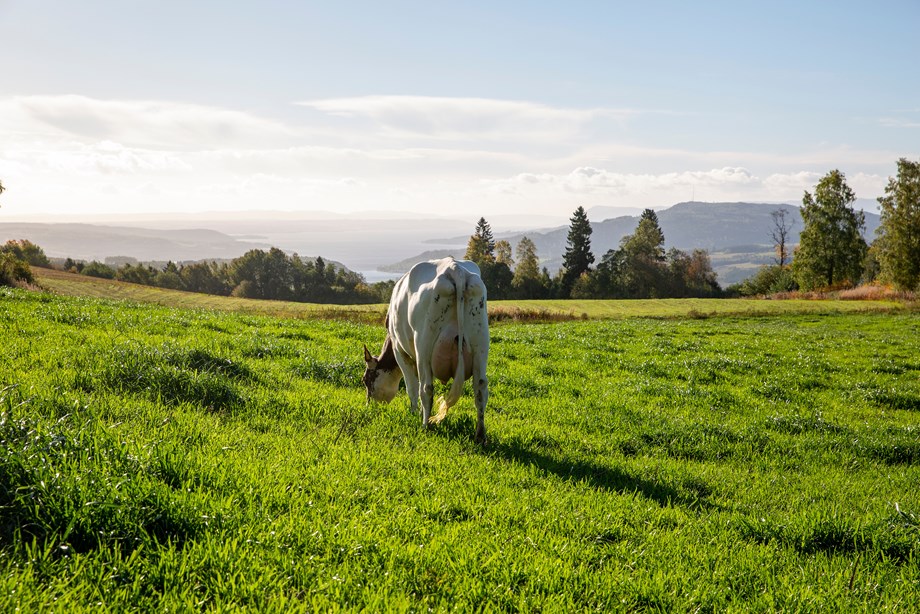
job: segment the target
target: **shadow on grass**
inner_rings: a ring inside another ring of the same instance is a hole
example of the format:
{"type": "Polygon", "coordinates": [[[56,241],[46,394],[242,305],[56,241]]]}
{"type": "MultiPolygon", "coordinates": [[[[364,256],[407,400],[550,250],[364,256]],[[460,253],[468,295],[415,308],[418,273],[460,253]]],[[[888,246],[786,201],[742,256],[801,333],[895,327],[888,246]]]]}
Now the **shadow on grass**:
{"type": "Polygon", "coordinates": [[[636,493],[663,506],[675,505],[695,510],[711,509],[714,505],[705,499],[711,494],[709,488],[698,480],[686,480],[677,487],[633,474],[617,467],[611,467],[580,458],[569,458],[563,455],[557,446],[547,446],[540,440],[526,441],[517,437],[501,437],[490,435],[489,444],[484,448],[472,443],[475,426],[473,417],[469,415],[454,415],[434,429],[435,433],[451,440],[469,441],[471,448],[483,455],[495,457],[507,462],[535,466],[543,472],[574,483],[583,483],[593,488],[624,494],[636,493]]]}

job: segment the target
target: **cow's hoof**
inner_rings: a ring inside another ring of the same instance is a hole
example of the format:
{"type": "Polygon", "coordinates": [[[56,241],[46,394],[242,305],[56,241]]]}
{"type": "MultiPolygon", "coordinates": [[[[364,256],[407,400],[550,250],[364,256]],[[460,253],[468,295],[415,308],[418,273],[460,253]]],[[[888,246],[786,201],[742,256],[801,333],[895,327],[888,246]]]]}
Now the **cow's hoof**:
{"type": "Polygon", "coordinates": [[[474,439],[476,443],[483,447],[487,447],[488,441],[485,431],[477,431],[474,439]]]}

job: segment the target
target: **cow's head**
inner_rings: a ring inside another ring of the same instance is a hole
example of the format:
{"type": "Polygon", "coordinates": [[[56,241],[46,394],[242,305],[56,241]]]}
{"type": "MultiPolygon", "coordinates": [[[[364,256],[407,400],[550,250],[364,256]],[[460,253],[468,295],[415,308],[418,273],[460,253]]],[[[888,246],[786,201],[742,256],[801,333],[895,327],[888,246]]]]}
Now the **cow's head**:
{"type": "Polygon", "coordinates": [[[364,345],[364,355],[366,367],[363,377],[363,381],[366,388],[366,397],[368,402],[372,399],[379,402],[388,403],[395,397],[398,391],[402,373],[396,361],[391,341],[388,337],[378,358],[372,355],[364,345]]]}

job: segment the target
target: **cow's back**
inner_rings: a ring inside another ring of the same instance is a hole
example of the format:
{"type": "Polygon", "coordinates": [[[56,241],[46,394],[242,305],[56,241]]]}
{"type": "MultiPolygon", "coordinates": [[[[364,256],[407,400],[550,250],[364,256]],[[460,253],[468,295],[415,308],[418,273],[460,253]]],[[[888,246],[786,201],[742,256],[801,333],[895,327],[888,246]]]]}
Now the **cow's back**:
{"type": "Polygon", "coordinates": [[[395,285],[388,311],[388,330],[396,345],[414,359],[416,354],[415,341],[418,337],[426,338],[433,345],[445,329],[457,325],[457,285],[463,290],[463,337],[476,344],[488,343],[486,304],[486,290],[479,274],[479,267],[471,261],[446,259],[417,263],[395,285]]]}

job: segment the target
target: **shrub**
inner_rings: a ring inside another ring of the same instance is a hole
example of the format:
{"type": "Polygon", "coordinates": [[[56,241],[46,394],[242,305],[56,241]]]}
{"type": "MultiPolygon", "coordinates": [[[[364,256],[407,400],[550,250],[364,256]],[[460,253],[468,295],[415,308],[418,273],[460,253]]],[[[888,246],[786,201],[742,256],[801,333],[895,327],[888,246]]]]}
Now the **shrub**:
{"type": "Polygon", "coordinates": [[[0,252],[0,286],[17,286],[25,283],[32,284],[34,280],[31,269],[28,263],[16,257],[12,253],[6,252],[0,252]]]}
{"type": "Polygon", "coordinates": [[[115,269],[107,265],[96,261],[93,261],[83,267],[81,271],[83,275],[107,279],[115,279],[116,272],[115,269]]]}
{"type": "Polygon", "coordinates": [[[21,240],[8,240],[5,245],[0,246],[0,253],[8,253],[32,266],[46,267],[50,267],[51,263],[45,254],[42,248],[28,240],[23,239],[21,240]]]}
{"type": "Polygon", "coordinates": [[[758,296],[798,290],[798,286],[789,267],[774,266],[764,266],[754,275],[731,288],[742,296],[758,296]]]}

